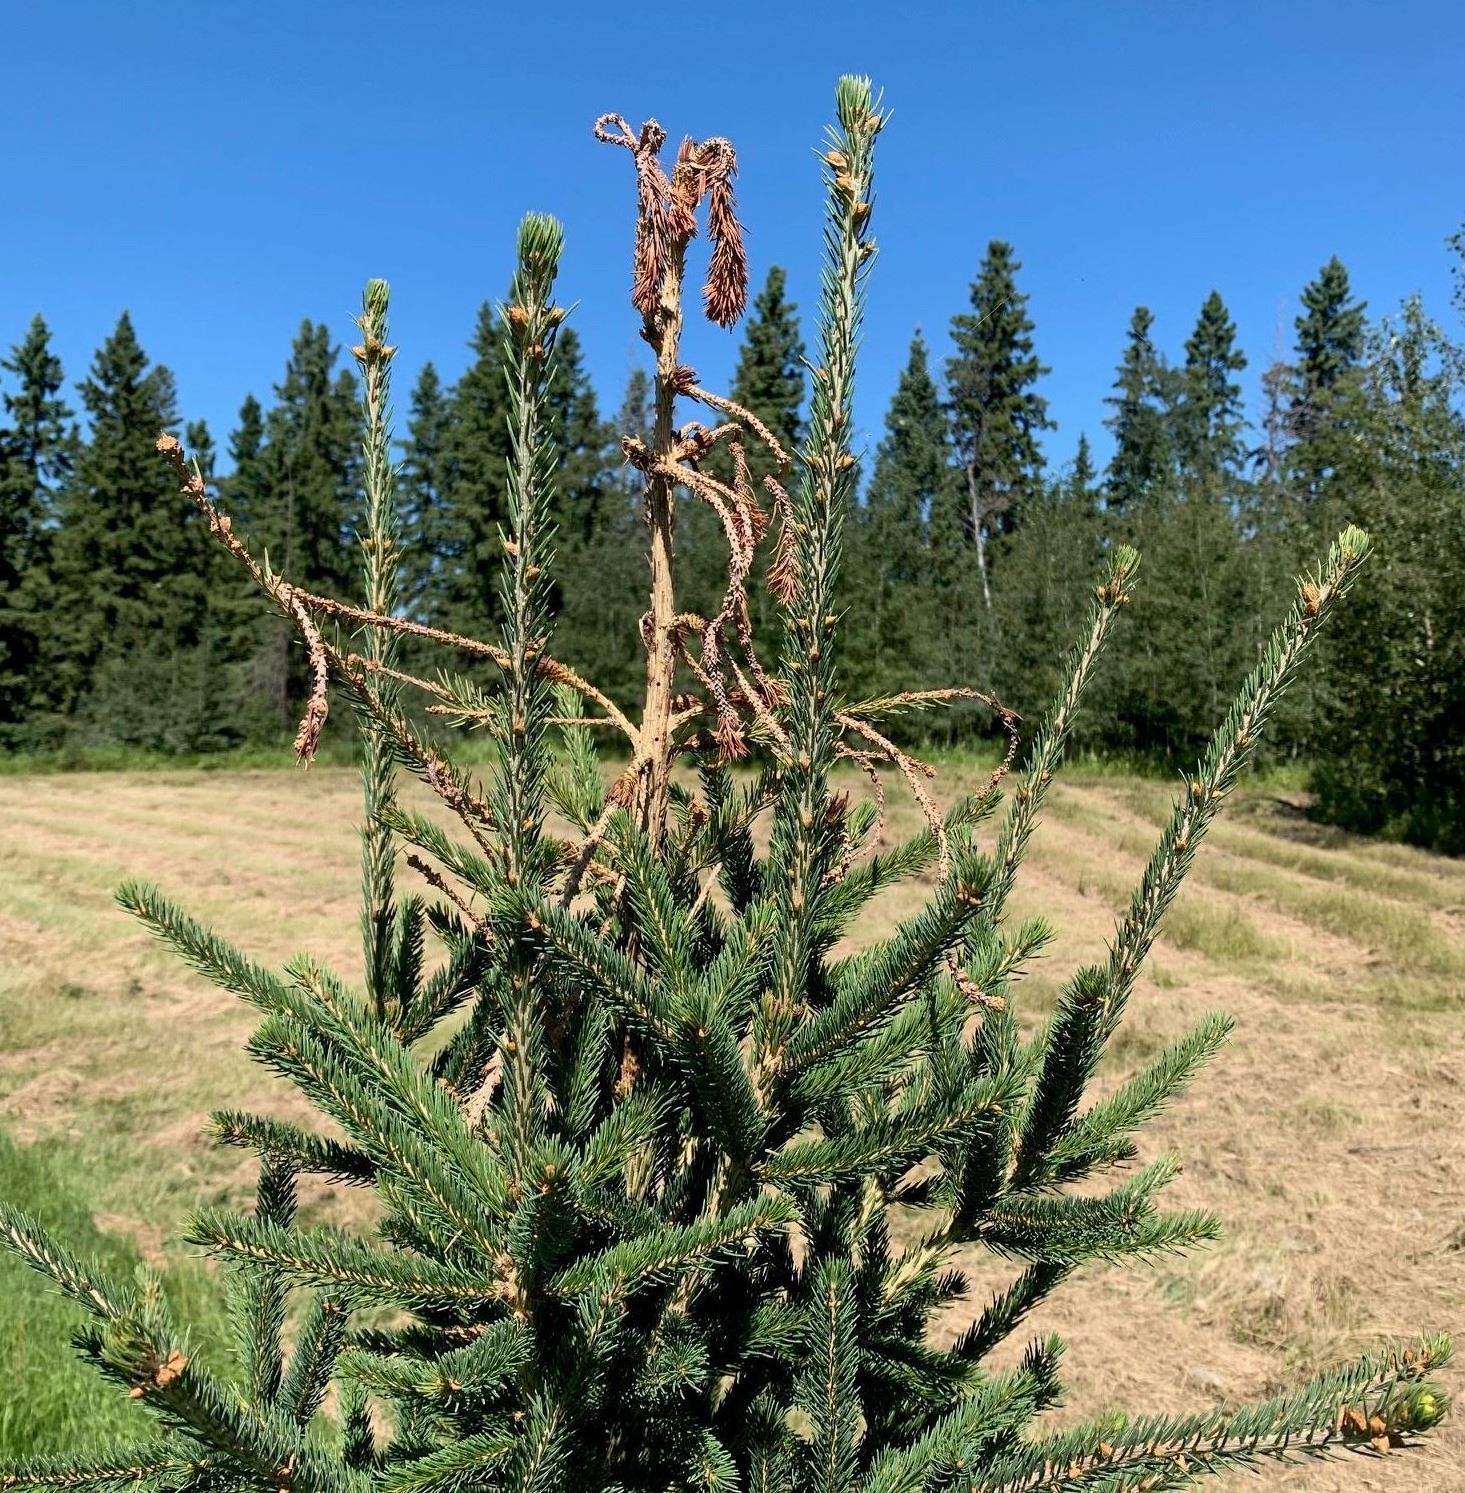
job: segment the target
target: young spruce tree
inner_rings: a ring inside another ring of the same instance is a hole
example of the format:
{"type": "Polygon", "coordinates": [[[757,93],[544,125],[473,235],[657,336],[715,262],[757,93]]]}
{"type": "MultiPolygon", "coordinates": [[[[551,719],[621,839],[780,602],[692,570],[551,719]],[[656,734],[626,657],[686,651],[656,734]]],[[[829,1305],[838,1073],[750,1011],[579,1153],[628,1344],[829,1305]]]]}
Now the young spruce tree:
{"type": "Polygon", "coordinates": [[[855,704],[840,691],[833,598],[853,480],[851,391],[871,239],[872,155],[885,119],[866,79],[844,78],[824,159],[829,218],[810,419],[793,485],[773,434],[678,359],[690,244],[704,203],[712,251],[703,304],[719,325],[737,320],[746,293],[729,142],[687,140],[667,170],[660,126],[603,117],[596,134],[632,154],[639,206],[633,300],[656,358],[653,429],[625,447],[643,482],[652,563],[644,706],[635,721],[552,653],[547,602],[556,453],[545,438],[560,309],[551,300],[562,236],[552,219],[526,218],[502,328],[510,452],[496,642],[440,634],[438,642],[494,665],[497,687],[407,676],[393,661],[394,639],[429,635],[396,607],[385,285],[368,285],[359,347],[366,411],[366,604],[331,600],[264,568],[231,531],[171,435],[159,440],[190,501],[306,642],[315,681],[297,745],[308,758],[325,717],[328,679],[357,706],[366,745],[362,990],[307,956],[267,970],[144,884],[126,885],[120,900],[194,965],[260,1011],[251,1051],[335,1123],[330,1136],[262,1116],[220,1112],[216,1137],[259,1153],[259,1194],[251,1214],[209,1207],[188,1228],[236,1281],[239,1377],[228,1383],[202,1369],[154,1290],[105,1279],[22,1216],[5,1211],[0,1236],[87,1310],[81,1351],[158,1417],[153,1443],[9,1469],[9,1488],[290,1490],[294,1493],[737,1489],[789,1493],[1170,1489],[1225,1470],[1342,1447],[1389,1448],[1440,1419],[1443,1340],[1366,1359],[1254,1407],[1044,1429],[1040,1414],[1059,1398],[1060,1344],[1045,1338],[1000,1370],[989,1359],[1033,1307],[1087,1262],[1151,1256],[1213,1236],[1214,1218],[1160,1208],[1173,1159],[1112,1175],[1135,1157],[1134,1131],[1222,1044],[1228,1023],[1212,1016],[1107,1097],[1084,1098],[1168,905],[1286,683],[1365,556],[1366,537],[1348,529],[1309,578],[1182,792],[1105,961],[1073,974],[1050,1021],[1024,1038],[1011,1003],[1015,978],[1049,937],[1043,922],[1012,923],[1008,900],[1087,682],[1136,579],[1133,551],[1112,554],[1058,696],[1000,817],[996,787],[955,804],[908,843],[870,855],[879,812],[831,778],[841,761],[905,774],[928,805],[921,767],[890,744],[881,723],[936,698],[910,692],[855,704]],[[672,496],[682,487],[717,514],[729,547],[727,596],[713,617],[677,608],[672,496]],[[481,787],[406,718],[397,693],[421,688],[452,718],[490,730],[501,748],[481,787]],[[296,1179],[313,1173],[376,1192],[374,1233],[306,1226],[297,1216],[296,1179]],[[964,1290],[959,1254],[977,1248],[1015,1261],[1012,1281],[943,1349],[927,1328],[964,1290]],[[891,935],[850,956],[834,947],[883,887],[929,875],[930,901],[891,935]],[[744,594],[755,539],[777,523],[770,582],[783,607],[778,660],[759,661],[744,594]],[[423,779],[457,829],[410,809],[393,784],[399,769],[423,779]],[[593,736],[625,736],[630,761],[606,788],[593,736]],[[773,458],[768,515],[744,469],[755,441],[773,458]],[[696,466],[716,444],[731,454],[730,483],[696,466]],[[429,895],[394,884],[398,849],[429,895]],[[715,424],[677,421],[683,403],[710,409],[715,424]],[[756,742],[759,765],[736,775],[728,763],[756,742]],[[683,665],[700,689],[674,688],[683,665]]]}

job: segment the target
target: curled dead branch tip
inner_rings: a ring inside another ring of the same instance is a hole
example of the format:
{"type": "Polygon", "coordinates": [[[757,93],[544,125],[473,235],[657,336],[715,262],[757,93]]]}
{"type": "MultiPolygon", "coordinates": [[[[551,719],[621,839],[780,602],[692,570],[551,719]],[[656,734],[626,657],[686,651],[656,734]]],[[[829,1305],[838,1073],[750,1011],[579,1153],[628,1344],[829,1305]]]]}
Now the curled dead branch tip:
{"type": "MultiPolygon", "coordinates": [[[[835,747],[837,759],[853,762],[865,775],[871,785],[872,797],[876,807],[876,817],[868,838],[869,843],[877,845],[886,820],[886,798],[884,786],[877,767],[882,758],[873,753],[852,747],[847,743],[840,742],[835,747]]],[[[839,861],[826,873],[825,882],[831,884],[841,881],[847,876],[854,863],[858,845],[846,826],[839,861]]]]}
{"type": "Polygon", "coordinates": [[[647,318],[652,315],[660,295],[663,277],[669,260],[671,229],[668,213],[673,189],[660,163],[659,153],[667,134],[654,119],[646,120],[639,133],[633,132],[624,118],[616,114],[604,114],[595,122],[595,139],[626,148],[633,154],[638,188],[638,211],[633,264],[632,305],[647,318]]]}
{"type": "Polygon", "coordinates": [[[971,1005],[995,1012],[1006,1010],[1006,1002],[1003,997],[987,992],[970,976],[962,965],[958,955],[953,951],[947,954],[947,968],[953,983],[971,1005]]]}
{"type": "Polygon", "coordinates": [[[716,742],[721,762],[725,764],[740,760],[746,757],[748,753],[747,740],[735,715],[730,711],[720,719],[713,734],[716,742]]]}
{"type": "Polygon", "coordinates": [[[736,216],[733,183],[738,165],[731,142],[719,137],[700,142],[684,139],[669,177],[659,158],[667,134],[654,119],[646,121],[637,133],[620,114],[606,114],[597,119],[594,129],[596,139],[631,151],[637,176],[638,208],[633,264],[632,303],[649,320],[656,311],[668,267],[676,254],[696,235],[696,210],[705,198],[708,202],[708,229],[713,248],[703,292],[705,312],[715,324],[730,328],[741,316],[747,301],[747,265],[742,226],[736,216]]]}
{"type": "Polygon", "coordinates": [[[713,247],[703,294],[706,313],[712,322],[725,328],[733,326],[742,315],[747,303],[748,273],[743,227],[737,217],[733,184],[737,171],[736,154],[730,142],[720,137],[705,142],[701,148],[702,159],[709,174],[709,201],[708,228],[713,247]]]}
{"type": "Polygon", "coordinates": [[[492,941],[494,937],[493,929],[486,919],[473,912],[470,905],[436,868],[415,853],[409,852],[405,857],[407,864],[421,876],[431,886],[450,901],[486,941],[492,941]]]}
{"type": "Polygon", "coordinates": [[[924,816],[938,847],[938,879],[944,882],[950,874],[952,862],[950,837],[937,805],[926,788],[923,780],[935,777],[935,768],[909,755],[867,721],[845,713],[838,713],[835,719],[842,728],[861,736],[900,772],[924,816]]]}
{"type": "Polygon", "coordinates": [[[982,802],[995,791],[1014,764],[1020,743],[1020,732],[1021,718],[1016,711],[992,699],[987,701],[997,713],[999,723],[1007,735],[1008,740],[1004,756],[991,773],[987,784],[977,798],[982,802]]]}
{"type": "Polygon", "coordinates": [[[306,645],[311,675],[311,691],[293,746],[297,760],[308,769],[314,759],[329,712],[328,694],[329,672],[325,645],[308,610],[287,586],[284,592],[306,645]]]}
{"type": "Polygon", "coordinates": [[[775,462],[775,476],[781,476],[790,466],[792,459],[768,426],[749,409],[724,396],[718,395],[697,386],[694,377],[692,383],[677,391],[708,406],[753,432],[775,462]]]}

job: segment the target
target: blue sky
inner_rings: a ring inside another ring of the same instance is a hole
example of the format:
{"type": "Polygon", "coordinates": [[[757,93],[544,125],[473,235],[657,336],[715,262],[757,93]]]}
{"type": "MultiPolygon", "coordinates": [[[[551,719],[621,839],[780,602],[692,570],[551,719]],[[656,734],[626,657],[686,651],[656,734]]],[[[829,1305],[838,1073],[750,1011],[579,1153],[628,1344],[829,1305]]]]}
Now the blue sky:
{"type": "MultiPolygon", "coordinates": [[[[1418,290],[1438,317],[1453,323],[1448,235],[1465,219],[1465,9],[1455,0],[1008,0],[1002,4],[624,4],[314,3],[14,0],[0,8],[0,126],[6,146],[6,231],[0,234],[0,343],[14,343],[35,310],[46,314],[73,379],[126,306],[150,354],[175,369],[186,414],[206,417],[221,440],[246,390],[267,398],[301,317],[325,319],[344,341],[366,276],[392,280],[400,412],[423,359],[456,376],[478,303],[505,288],[515,221],[528,207],[560,214],[569,232],[563,280],[603,403],[613,408],[641,349],[627,300],[633,196],[629,157],[591,140],[596,114],[656,115],[672,136],[728,134],[741,152],[740,200],[756,282],[774,261],[787,267],[803,310],[812,312],[820,250],[817,145],[839,71],[870,72],[896,114],[880,145],[875,223],[881,253],[873,279],[856,418],[873,445],[914,327],[921,326],[939,357],[988,239],[1011,239],[1022,262],[1056,430],[1047,441],[1051,461],[1066,461],[1081,430],[1105,446],[1102,404],[1133,306],[1155,310],[1157,339],[1175,356],[1212,286],[1230,305],[1255,372],[1290,338],[1298,291],[1330,254],[1340,254],[1376,314],[1418,290]]],[[[706,381],[726,378],[737,336],[697,326],[686,351],[706,381]]]]}

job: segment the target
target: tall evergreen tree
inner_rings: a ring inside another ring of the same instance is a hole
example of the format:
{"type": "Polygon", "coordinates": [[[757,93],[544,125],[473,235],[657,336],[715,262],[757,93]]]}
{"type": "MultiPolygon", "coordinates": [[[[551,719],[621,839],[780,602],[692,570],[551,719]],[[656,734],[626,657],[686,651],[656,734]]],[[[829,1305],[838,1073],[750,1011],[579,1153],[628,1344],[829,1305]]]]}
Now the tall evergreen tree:
{"type": "Polygon", "coordinates": [[[917,684],[935,684],[947,659],[947,625],[933,581],[930,522],[943,513],[953,482],[949,434],[939,392],[930,372],[926,345],[918,331],[886,417],[885,431],[851,541],[846,580],[846,668],[855,688],[871,696],[893,694],[917,684]]]}
{"type": "Polygon", "coordinates": [[[177,423],[173,377],[162,365],[152,366],[138,341],[130,316],[124,311],[79,388],[89,428],[62,496],[60,527],[56,537],[58,677],[63,687],[63,709],[74,708],[93,682],[105,652],[114,655],[150,638],[178,643],[185,629],[177,621],[185,592],[193,588],[192,568],[183,566],[184,533],[153,447],[158,432],[177,423]]]}
{"type": "Polygon", "coordinates": [[[1080,432],[1074,458],[1064,483],[1065,493],[1082,507],[1096,508],[1101,491],[1101,485],[1098,472],[1093,460],[1091,446],[1086,433],[1080,432]]]}
{"type": "Polygon", "coordinates": [[[1324,728],[1316,733],[1314,785],[1324,814],[1358,831],[1391,833],[1457,855],[1465,850],[1465,635],[1465,361],[1465,350],[1453,344],[1415,298],[1368,337],[1356,387],[1340,413],[1359,437],[1343,446],[1324,509],[1376,522],[1389,538],[1379,549],[1377,574],[1329,641],[1320,691],[1324,728]]]}
{"type": "Polygon", "coordinates": [[[1243,437],[1245,421],[1241,387],[1236,377],[1246,366],[1246,356],[1236,344],[1236,328],[1219,293],[1213,290],[1204,302],[1195,329],[1186,343],[1184,365],[1180,375],[1176,416],[1176,440],[1181,472],[1186,481],[1214,492],[1239,475],[1246,453],[1243,437]]]}
{"type": "Polygon", "coordinates": [[[486,301],[480,307],[470,347],[474,356],[453,389],[442,506],[440,569],[430,610],[432,622],[452,629],[484,635],[499,615],[494,580],[505,513],[504,502],[509,444],[508,415],[500,346],[501,326],[494,304],[486,301]]]}
{"type": "Polygon", "coordinates": [[[134,744],[161,750],[192,750],[218,743],[227,734],[213,669],[210,613],[217,568],[200,515],[180,515],[158,468],[157,433],[178,425],[174,377],[162,365],[150,365],[125,311],[79,387],[89,426],[61,500],[61,523],[56,536],[56,598],[48,663],[58,688],[57,706],[80,739],[134,744]]]}
{"type": "MultiPolygon", "coordinates": [[[[1021,525],[999,541],[1003,551],[993,579],[994,615],[1000,646],[991,651],[988,682],[1006,704],[1017,710],[1025,721],[1036,723],[1064,683],[1064,651],[1082,627],[1093,575],[1102,567],[1103,549],[1097,506],[1097,477],[1086,437],[1081,437],[1072,465],[1027,504],[1021,525]]],[[[1096,725],[1101,729],[1110,723],[1102,713],[1096,725]]]]}
{"type": "Polygon", "coordinates": [[[601,419],[594,390],[584,366],[581,345],[573,327],[566,325],[557,333],[556,376],[548,394],[547,419],[558,448],[565,453],[556,495],[556,520],[561,539],[587,543],[606,520],[605,508],[611,494],[613,433],[609,424],[601,419]]]}
{"type": "Polygon", "coordinates": [[[263,408],[256,397],[250,393],[242,402],[236,425],[229,438],[230,473],[220,484],[221,500],[227,508],[235,525],[247,531],[251,514],[260,513],[265,500],[265,477],[263,467],[265,440],[265,420],[263,408]]]}
{"type": "Polygon", "coordinates": [[[404,606],[410,615],[424,619],[432,610],[431,592],[438,582],[443,546],[444,499],[449,480],[449,450],[451,439],[451,393],[443,385],[433,362],[424,363],[411,393],[407,438],[401,445],[402,461],[398,484],[401,502],[402,558],[398,582],[404,606]]]}
{"type": "Polygon", "coordinates": [[[1135,310],[1130,321],[1124,353],[1116,373],[1114,394],[1105,399],[1114,412],[1105,423],[1115,436],[1115,450],[1106,475],[1106,506],[1119,513],[1129,510],[1148,495],[1168,485],[1173,468],[1174,450],[1169,427],[1173,382],[1164,359],[1152,341],[1153,313],[1142,305],[1135,310]]]}
{"type": "Polygon", "coordinates": [[[70,473],[75,443],[71,413],[61,395],[64,379],[60,361],[51,349],[49,328],[39,315],[34,318],[23,340],[0,365],[14,380],[4,394],[5,422],[0,428],[0,744],[24,740],[24,725],[44,700],[44,682],[37,673],[46,616],[52,602],[51,554],[58,492],[70,473]]]}
{"type": "MultiPolygon", "coordinates": [[[[805,395],[803,364],[805,350],[797,317],[797,306],[787,298],[786,270],[776,265],[770,267],[762,290],[753,300],[730,390],[732,400],[755,414],[766,425],[791,457],[797,451],[802,433],[802,411],[805,395]]],[[[762,478],[772,470],[772,459],[760,443],[749,443],[748,460],[756,488],[761,491],[762,478]]],[[[726,468],[720,451],[715,453],[711,466],[720,476],[726,468]]]]}
{"type": "MultiPolygon", "coordinates": [[[[224,489],[243,533],[280,568],[310,590],[340,591],[352,570],[356,548],[353,538],[359,504],[359,421],[355,382],[348,369],[337,369],[339,353],[326,326],[305,319],[297,333],[272,405],[264,414],[252,396],[245,401],[231,444],[236,470],[224,489]]],[[[245,635],[232,644],[241,657],[241,690],[250,707],[250,730],[274,733],[286,726],[304,678],[304,662],[281,618],[256,616],[243,622],[245,635]]]]}
{"type": "Polygon", "coordinates": [[[1347,393],[1356,386],[1366,331],[1365,304],[1353,299],[1347,269],[1334,255],[1302,293],[1302,310],[1295,321],[1297,336],[1288,409],[1292,476],[1300,496],[1317,500],[1327,477],[1343,458],[1346,440],[1347,393]]]}
{"type": "Polygon", "coordinates": [[[1016,276],[1021,267],[1008,243],[992,240],[971,289],[971,311],[954,316],[951,330],[957,353],[946,362],[950,420],[955,453],[965,478],[967,535],[974,545],[984,604],[991,608],[987,546],[994,528],[1040,490],[1043,461],[1037,440],[1041,431],[1054,427],[1047,415],[1047,401],[1033,387],[1048,371],[1035,354],[1027,296],[1018,291],[1016,276]]]}
{"type": "Polygon", "coordinates": [[[326,326],[305,319],[295,337],[281,382],[275,388],[275,400],[265,417],[258,498],[246,518],[251,542],[268,549],[272,559],[311,589],[341,590],[354,564],[354,532],[359,504],[359,426],[356,384],[348,369],[336,369],[339,353],[326,326]]]}

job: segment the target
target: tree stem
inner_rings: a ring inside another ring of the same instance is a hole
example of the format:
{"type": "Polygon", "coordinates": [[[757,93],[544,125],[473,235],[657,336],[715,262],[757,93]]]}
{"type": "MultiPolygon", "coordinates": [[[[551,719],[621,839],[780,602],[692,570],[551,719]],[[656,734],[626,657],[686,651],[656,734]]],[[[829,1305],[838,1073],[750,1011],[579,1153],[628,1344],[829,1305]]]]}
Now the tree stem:
{"type": "Polygon", "coordinates": [[[673,243],[657,304],[646,320],[644,335],[656,352],[652,452],[657,469],[646,476],[646,516],[650,531],[651,608],[644,625],[647,656],[645,695],[638,745],[641,767],[636,781],[634,809],[638,823],[655,844],[663,841],[667,817],[672,750],[671,723],[676,667],[674,560],[675,490],[666,469],[674,464],[675,421],[679,343],[683,321],[681,302],[686,243],[673,243]]]}

